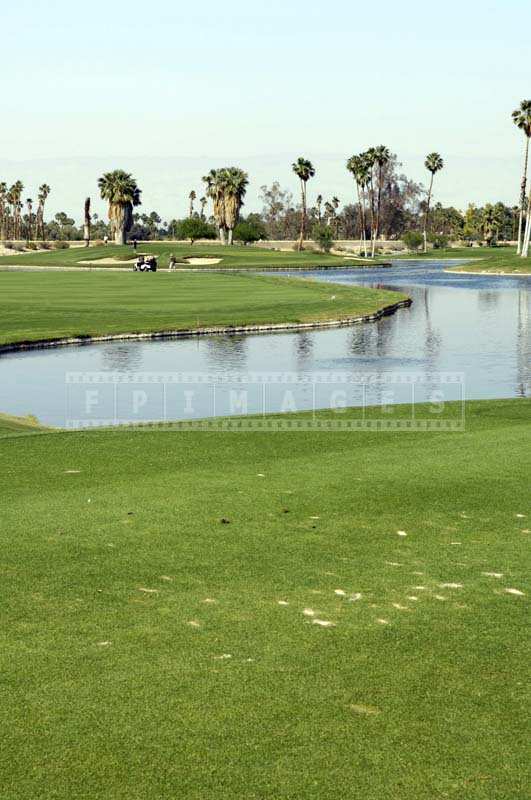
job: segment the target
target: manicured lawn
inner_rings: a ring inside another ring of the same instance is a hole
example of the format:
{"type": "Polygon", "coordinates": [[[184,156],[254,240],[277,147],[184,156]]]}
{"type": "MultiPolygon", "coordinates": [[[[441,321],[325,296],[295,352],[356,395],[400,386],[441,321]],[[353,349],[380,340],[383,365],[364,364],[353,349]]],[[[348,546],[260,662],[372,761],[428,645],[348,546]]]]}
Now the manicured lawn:
{"type": "Polygon", "coordinates": [[[421,253],[398,256],[399,259],[421,258],[426,259],[442,259],[446,258],[459,259],[471,259],[472,261],[460,267],[450,267],[457,271],[503,273],[526,274],[531,273],[531,258],[523,259],[516,255],[516,248],[503,247],[495,248],[470,248],[439,250],[432,250],[425,254],[421,253]]]}
{"type": "MultiPolygon", "coordinates": [[[[179,261],[188,257],[221,259],[220,263],[212,266],[223,268],[301,268],[305,269],[322,266],[374,265],[373,262],[353,257],[346,258],[337,256],[315,253],[309,251],[300,253],[293,251],[282,252],[273,250],[240,246],[228,247],[198,244],[193,246],[162,242],[143,244],[138,245],[138,252],[156,254],[160,267],[167,268],[169,257],[173,253],[179,261]]],[[[123,262],[124,269],[130,269],[136,254],[131,246],[124,247],[109,245],[86,248],[71,248],[66,250],[42,251],[0,257],[0,267],[10,265],[47,266],[84,266],[81,262],[86,261],[97,262],[101,259],[115,259],[123,262]],[[125,263],[132,259],[131,263],[125,263]]],[[[100,264],[100,266],[121,266],[114,264],[100,264]]]]}
{"type": "Polygon", "coordinates": [[[468,403],[465,433],[216,433],[121,430],[19,436],[0,440],[2,579],[1,583],[2,745],[0,752],[0,797],[21,800],[164,800],[305,799],[312,800],[523,800],[528,797],[526,682],[528,677],[530,404],[520,400],[468,403]]]}
{"type": "Polygon", "coordinates": [[[367,314],[403,299],[404,294],[356,287],[333,286],[308,280],[235,274],[155,273],[146,274],[134,273],[0,272],[0,344],[4,343],[103,334],[189,329],[204,326],[224,326],[262,323],[300,322],[329,319],[340,319],[367,314]]]}

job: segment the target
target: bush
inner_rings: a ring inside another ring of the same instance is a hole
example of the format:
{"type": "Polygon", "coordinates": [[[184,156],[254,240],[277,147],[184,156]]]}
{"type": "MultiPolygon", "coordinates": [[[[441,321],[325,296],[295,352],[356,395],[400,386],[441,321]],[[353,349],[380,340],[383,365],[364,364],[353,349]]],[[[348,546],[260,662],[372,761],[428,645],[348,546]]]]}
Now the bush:
{"type": "Polygon", "coordinates": [[[68,249],[70,247],[70,243],[66,241],[60,240],[58,240],[54,242],[54,249],[60,250],[64,249],[68,249]]]}
{"type": "Polygon", "coordinates": [[[28,242],[27,241],[26,247],[28,250],[33,251],[37,250],[38,248],[36,243],[32,241],[28,242]]]}
{"type": "Polygon", "coordinates": [[[13,249],[13,242],[11,241],[4,241],[3,244],[6,249],[13,249]]]}
{"type": "Polygon", "coordinates": [[[50,250],[51,248],[51,244],[48,242],[42,241],[38,243],[38,248],[42,250],[50,250]]]}
{"type": "Polygon", "coordinates": [[[198,239],[217,239],[216,228],[197,217],[191,217],[178,221],[175,227],[175,231],[177,239],[189,239],[191,244],[198,239]]]}
{"type": "Polygon", "coordinates": [[[329,253],[334,243],[333,231],[330,226],[322,224],[316,224],[312,229],[312,238],[319,246],[324,253],[329,253]]]}
{"type": "Polygon", "coordinates": [[[423,235],[418,231],[407,231],[403,234],[402,238],[405,244],[408,249],[416,251],[423,243],[423,235]]]}
{"type": "Polygon", "coordinates": [[[430,234],[428,237],[428,241],[433,245],[434,249],[446,249],[448,246],[448,237],[442,234],[430,234]]]}
{"type": "Polygon", "coordinates": [[[237,224],[234,230],[234,240],[242,242],[246,244],[258,241],[263,239],[267,239],[267,234],[264,227],[261,223],[249,219],[246,221],[242,221],[237,224]]]}

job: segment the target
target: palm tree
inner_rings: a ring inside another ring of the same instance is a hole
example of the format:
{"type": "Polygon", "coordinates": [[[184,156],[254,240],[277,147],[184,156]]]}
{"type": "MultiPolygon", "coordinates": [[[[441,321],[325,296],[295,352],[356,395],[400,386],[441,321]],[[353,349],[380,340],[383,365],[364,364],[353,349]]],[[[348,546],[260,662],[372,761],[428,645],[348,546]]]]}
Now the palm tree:
{"type": "Polygon", "coordinates": [[[300,156],[297,161],[292,164],[292,169],[299,178],[301,186],[301,225],[299,239],[297,248],[299,252],[303,249],[303,245],[305,233],[307,213],[307,206],[306,193],[308,180],[315,175],[315,169],[310,161],[300,156]]]}
{"type": "Polygon", "coordinates": [[[246,172],[236,167],[230,167],[223,170],[222,182],[223,184],[223,200],[225,212],[225,221],[228,234],[228,244],[233,245],[233,235],[234,229],[239,220],[240,212],[248,183],[248,176],[246,172]]]}
{"type": "Polygon", "coordinates": [[[356,184],[358,199],[360,222],[360,237],[363,244],[365,257],[368,257],[366,237],[366,223],[365,204],[364,191],[369,179],[369,172],[367,162],[363,155],[353,155],[347,162],[347,168],[352,174],[356,184]]]}
{"type": "Polygon", "coordinates": [[[520,107],[512,112],[512,118],[515,125],[524,132],[525,137],[524,154],[524,168],[521,183],[520,202],[517,244],[517,254],[520,255],[522,251],[522,244],[523,224],[526,199],[526,192],[529,148],[529,141],[531,137],[531,100],[525,100],[520,103],[520,107]]]}
{"type": "Polygon", "coordinates": [[[369,203],[370,217],[371,255],[373,255],[374,246],[373,242],[375,229],[375,207],[374,184],[374,170],[376,163],[376,148],[370,147],[362,156],[366,164],[368,175],[367,184],[369,203]]]}
{"type": "Polygon", "coordinates": [[[14,184],[7,190],[6,197],[6,207],[5,211],[6,219],[6,234],[7,238],[11,238],[12,233],[14,239],[14,224],[15,214],[16,194],[16,190],[14,184]]]}
{"type": "Polygon", "coordinates": [[[8,191],[6,182],[0,182],[0,238],[5,240],[6,236],[7,208],[7,197],[8,191]]]}
{"type": "Polygon", "coordinates": [[[335,215],[335,211],[334,207],[331,202],[327,201],[324,206],[325,211],[324,215],[328,226],[330,226],[333,218],[335,215]]]}
{"type": "Polygon", "coordinates": [[[318,222],[320,224],[322,220],[322,215],[321,211],[323,200],[323,198],[321,194],[319,194],[316,199],[316,206],[317,210],[318,222]]]}
{"type": "Polygon", "coordinates": [[[12,197],[13,217],[13,238],[16,240],[20,239],[21,233],[21,210],[23,206],[21,199],[24,186],[19,179],[11,188],[10,192],[12,197]]]}
{"type": "Polygon", "coordinates": [[[384,168],[389,164],[391,158],[391,154],[388,148],[383,145],[375,147],[375,160],[378,170],[378,180],[376,204],[376,213],[374,234],[373,239],[372,255],[374,258],[376,245],[380,229],[381,207],[381,200],[384,168]]]}
{"type": "Polygon", "coordinates": [[[26,198],[26,205],[28,214],[27,237],[28,243],[32,237],[33,215],[32,213],[33,209],[33,200],[30,198],[26,198]]]}
{"type": "Polygon", "coordinates": [[[44,218],[44,209],[46,201],[51,191],[50,186],[46,184],[42,184],[39,188],[38,199],[38,203],[39,203],[36,214],[36,238],[40,238],[44,241],[45,237],[44,218]]]}
{"type": "Polygon", "coordinates": [[[193,210],[194,202],[196,199],[196,191],[192,190],[189,195],[190,204],[189,211],[189,218],[193,217],[193,210]]]}
{"type": "Polygon", "coordinates": [[[224,178],[222,169],[213,169],[201,179],[206,185],[206,196],[213,200],[213,214],[219,233],[221,243],[226,245],[227,227],[225,217],[224,194],[224,178]]]}
{"type": "Polygon", "coordinates": [[[207,197],[203,196],[200,199],[201,209],[200,216],[202,220],[205,220],[205,208],[208,202],[207,197]]]}
{"type": "Polygon", "coordinates": [[[425,164],[426,169],[431,173],[430,183],[426,205],[423,236],[424,238],[424,252],[427,253],[427,231],[432,193],[434,179],[434,175],[444,167],[444,162],[441,156],[437,153],[433,152],[426,157],[425,164]]]}
{"type": "Polygon", "coordinates": [[[109,203],[108,216],[116,244],[123,245],[127,240],[127,235],[133,224],[133,208],[141,204],[140,196],[142,192],[138,187],[135,179],[128,173],[122,170],[117,170],[104,174],[98,181],[101,197],[109,203]]]}
{"type": "Polygon", "coordinates": [[[90,243],[91,233],[91,200],[88,196],[85,201],[84,208],[84,236],[85,246],[89,247],[90,243]]]}

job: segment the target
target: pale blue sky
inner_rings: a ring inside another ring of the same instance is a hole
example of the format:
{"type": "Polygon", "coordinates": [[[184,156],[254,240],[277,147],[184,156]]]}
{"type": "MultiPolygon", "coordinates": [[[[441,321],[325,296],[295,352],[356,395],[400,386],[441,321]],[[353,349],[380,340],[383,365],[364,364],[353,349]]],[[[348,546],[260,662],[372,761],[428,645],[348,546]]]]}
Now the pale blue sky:
{"type": "Polygon", "coordinates": [[[189,189],[201,190],[200,176],[211,167],[235,162],[250,170],[249,208],[256,207],[259,185],[276,179],[296,191],[289,164],[300,154],[312,158],[318,170],[309,193],[336,194],[346,203],[355,194],[344,164],[347,157],[373,144],[385,143],[398,154],[411,177],[424,181],[424,154],[437,149],[447,161],[436,190],[441,201],[464,207],[468,201],[517,201],[522,143],[509,114],[522,98],[531,96],[529,53],[531,3],[518,0],[429,4],[416,1],[367,3],[286,0],[179,3],[162,0],[153,3],[92,0],[88,5],[56,0],[21,0],[3,9],[2,127],[0,133],[0,179],[13,180],[20,175],[27,185],[26,194],[35,194],[34,186],[45,180],[52,184],[50,207],[78,215],[85,195],[92,194],[96,202],[96,180],[101,170],[119,167],[133,171],[144,191],[145,210],[155,207],[167,218],[184,212],[189,189]]]}

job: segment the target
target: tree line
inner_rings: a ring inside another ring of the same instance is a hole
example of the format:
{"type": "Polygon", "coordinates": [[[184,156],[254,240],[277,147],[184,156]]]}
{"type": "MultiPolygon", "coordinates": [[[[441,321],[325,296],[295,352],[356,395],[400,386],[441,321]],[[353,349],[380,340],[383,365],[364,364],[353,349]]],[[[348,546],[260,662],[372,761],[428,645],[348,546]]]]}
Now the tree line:
{"type": "Polygon", "coordinates": [[[199,200],[194,189],[188,194],[189,212],[185,219],[166,222],[154,211],[149,214],[138,213],[142,193],[133,175],[122,170],[105,173],[98,182],[101,198],[108,202],[108,223],[90,212],[90,197],[85,200],[83,224],[77,229],[73,220],[62,211],[49,222],[44,221],[45,204],[51,190],[46,183],[39,187],[36,206],[31,198],[23,199],[24,186],[20,180],[8,188],[5,182],[0,184],[0,236],[2,240],[84,239],[87,244],[94,239],[110,237],[118,244],[126,244],[127,238],[144,239],[164,238],[215,239],[228,246],[237,241],[250,242],[262,239],[296,239],[300,251],[308,238],[318,241],[327,249],[335,238],[359,239],[365,256],[374,257],[380,239],[398,239],[406,234],[426,250],[429,243],[441,247],[448,238],[494,245],[499,241],[517,240],[518,254],[528,257],[531,237],[531,191],[527,189],[529,146],[531,135],[531,100],[524,100],[512,115],[513,122],[524,134],[524,163],[518,205],[511,207],[498,203],[478,208],[471,204],[465,212],[434,202],[435,177],[444,167],[443,157],[435,151],[427,155],[424,164],[428,174],[428,189],[409,179],[402,171],[397,157],[386,145],[379,145],[350,157],[345,165],[354,182],[353,202],[342,203],[336,195],[328,199],[317,193],[314,203],[309,203],[308,186],[318,172],[310,160],[301,156],[291,166],[300,183],[300,198],[296,203],[290,191],[282,188],[278,181],[261,188],[262,211],[243,217],[242,210],[249,181],[248,173],[236,166],[215,168],[202,178],[205,188],[199,200]],[[211,214],[206,214],[210,202],[211,214]]]}

